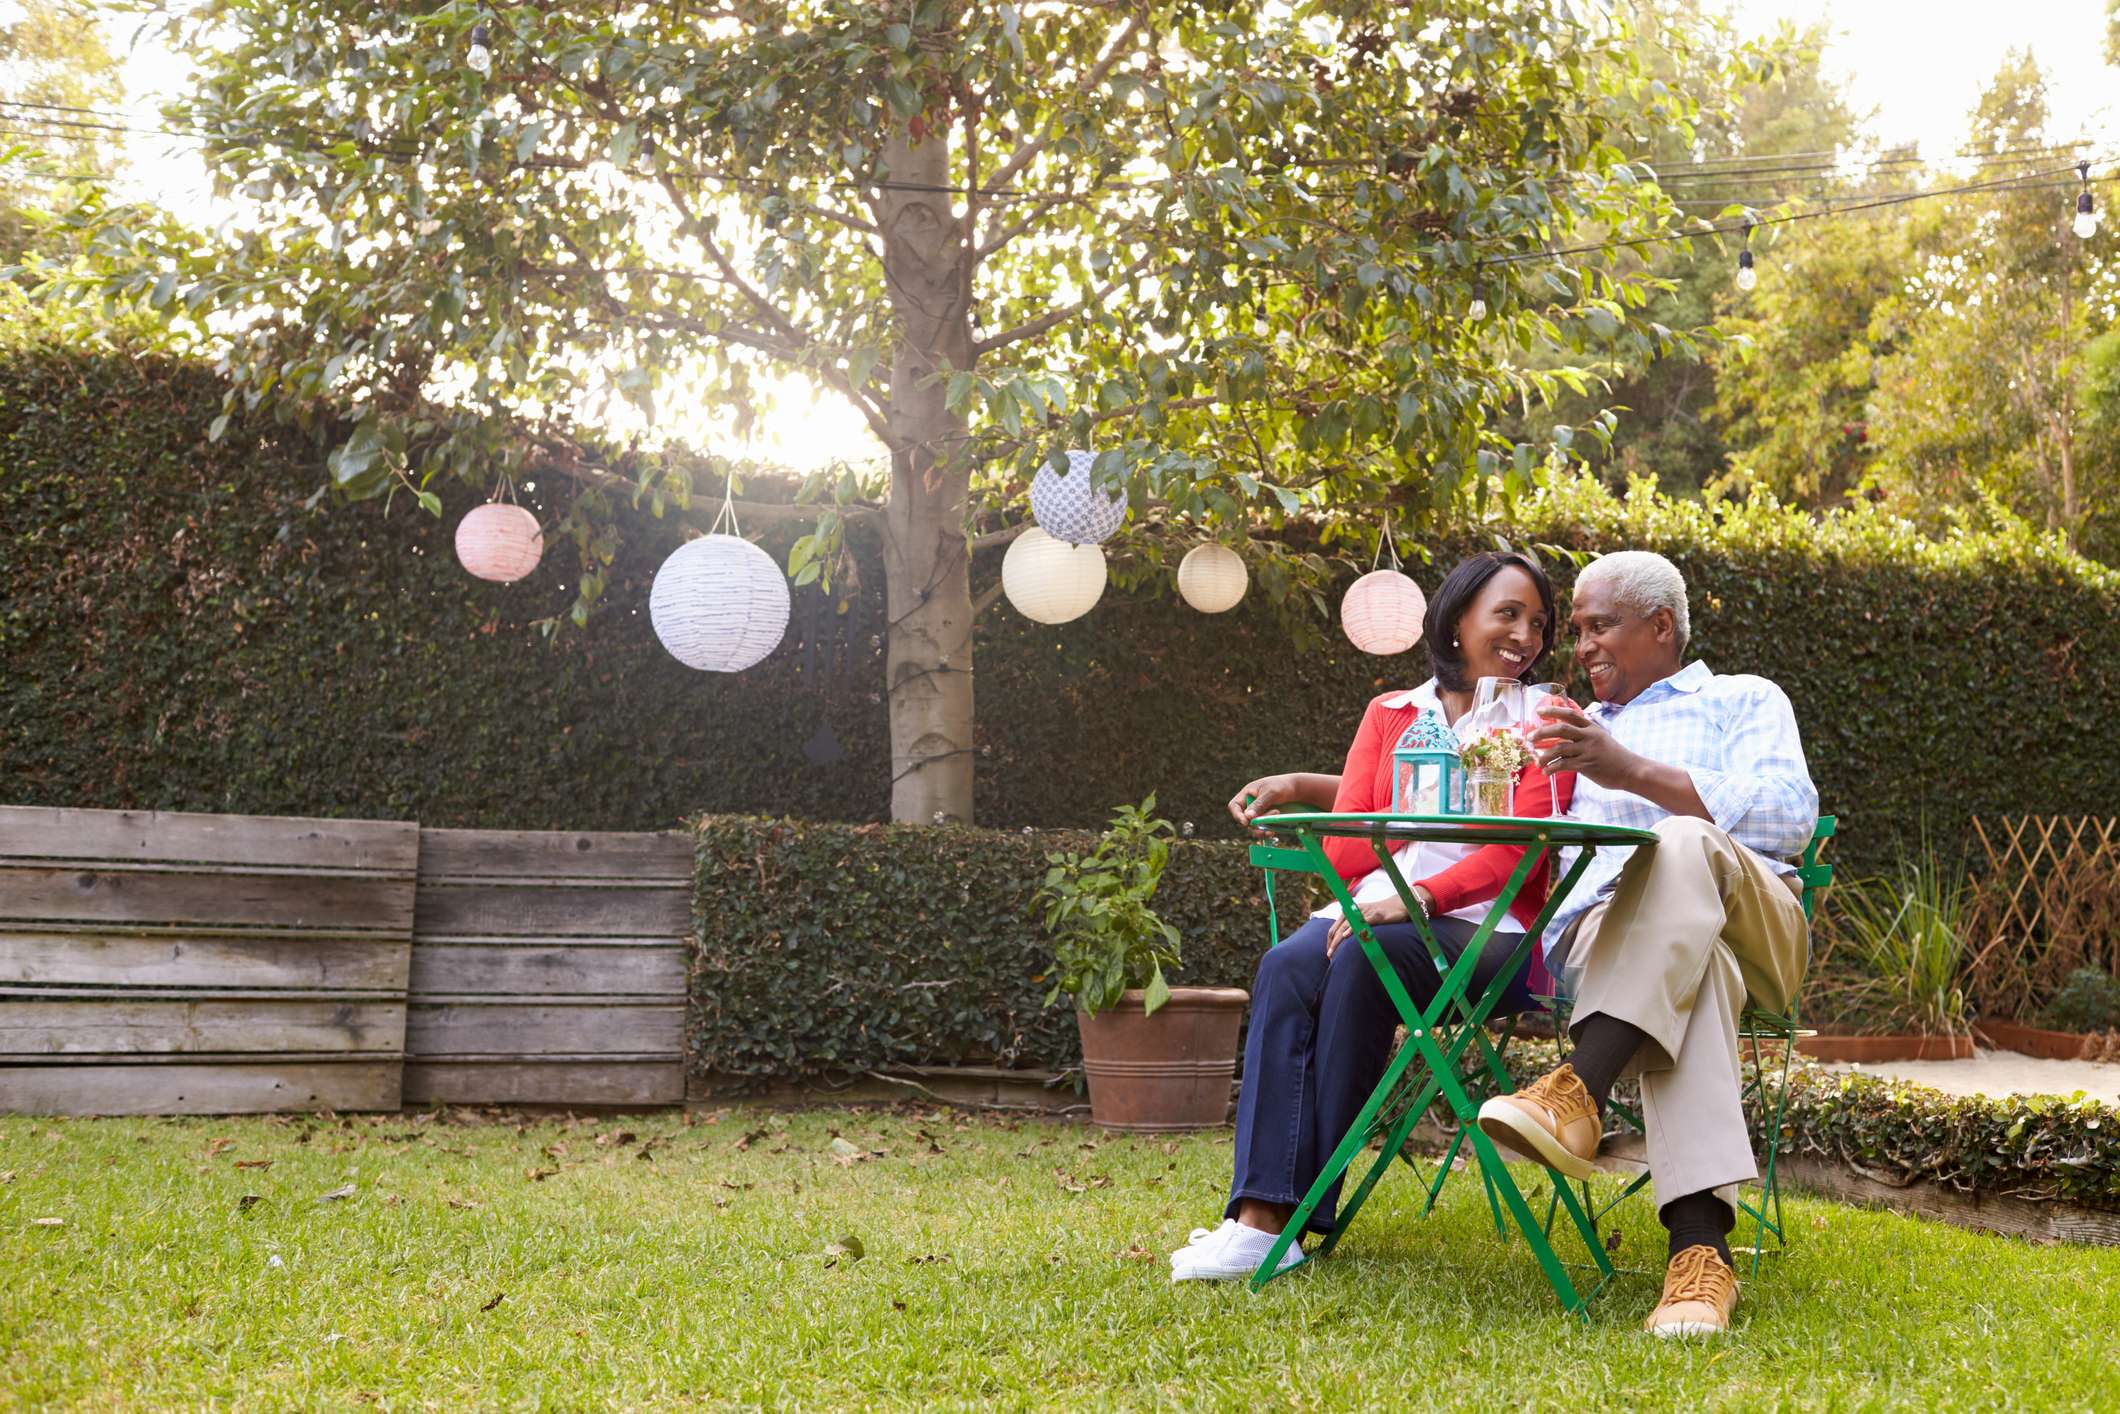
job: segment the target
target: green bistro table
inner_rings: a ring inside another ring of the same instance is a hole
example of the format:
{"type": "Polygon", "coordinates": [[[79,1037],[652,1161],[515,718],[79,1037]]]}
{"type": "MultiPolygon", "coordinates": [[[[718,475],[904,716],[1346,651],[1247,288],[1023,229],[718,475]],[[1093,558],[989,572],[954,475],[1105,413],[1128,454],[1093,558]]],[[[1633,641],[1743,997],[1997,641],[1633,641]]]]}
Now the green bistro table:
{"type": "Polygon", "coordinates": [[[1249,1283],[1255,1292],[1281,1272],[1279,1265],[1329,1188],[1349,1170],[1409,1067],[1418,1059],[1425,1073],[1414,1101],[1386,1135],[1382,1154],[1343,1206],[1334,1229],[1313,1253],[1286,1269],[1291,1271],[1332,1250],[1420,1117],[1440,1094],[1457,1120],[1460,1141],[1470,1140],[1491,1200],[1497,1192],[1566,1309],[1579,1314],[1614,1271],[1594,1227],[1565,1180],[1553,1183],[1591,1257],[1599,1277],[1587,1292],[1578,1291],[1492,1142],[1477,1124],[1477,1106],[1466,1094],[1461,1057],[1472,1046],[1500,1093],[1513,1089],[1484,1025],[1529,958],[1529,951],[1601,846],[1636,847],[1655,844],[1654,832],[1550,818],[1300,812],[1262,815],[1254,823],[1277,841],[1252,845],[1250,862],[1267,870],[1306,873],[1320,877],[1351,923],[1353,934],[1400,1016],[1409,1036],[1249,1283]],[[1525,853],[1454,964],[1441,948],[1392,852],[1412,841],[1521,845],[1525,853]],[[1439,989],[1425,1012],[1416,1006],[1322,848],[1325,838],[1366,838],[1439,969],[1439,989]],[[1506,966],[1477,998],[1468,989],[1484,946],[1539,863],[1559,847],[1582,849],[1573,866],[1558,880],[1506,966]]]}

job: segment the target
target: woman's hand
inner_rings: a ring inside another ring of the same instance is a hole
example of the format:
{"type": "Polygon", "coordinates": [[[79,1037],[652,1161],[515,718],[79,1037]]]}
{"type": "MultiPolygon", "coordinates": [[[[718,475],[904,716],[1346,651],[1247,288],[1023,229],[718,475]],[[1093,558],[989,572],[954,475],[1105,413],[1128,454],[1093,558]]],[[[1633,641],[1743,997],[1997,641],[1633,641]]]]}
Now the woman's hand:
{"type": "MultiPolygon", "coordinates": [[[[1407,921],[1409,915],[1405,903],[1395,894],[1388,898],[1375,900],[1360,906],[1361,917],[1372,926],[1407,921]]],[[[1334,921],[1326,936],[1325,951],[1329,961],[1342,942],[1352,935],[1352,926],[1344,916],[1334,921]]],[[[1425,916],[1432,915],[1434,899],[1423,886],[1413,885],[1413,891],[1425,916]]]]}
{"type": "Polygon", "coordinates": [[[1267,833],[1253,822],[1257,816],[1289,803],[1302,803],[1296,773],[1284,773],[1258,778],[1244,785],[1228,803],[1228,811],[1240,825],[1261,834],[1267,833]]]}

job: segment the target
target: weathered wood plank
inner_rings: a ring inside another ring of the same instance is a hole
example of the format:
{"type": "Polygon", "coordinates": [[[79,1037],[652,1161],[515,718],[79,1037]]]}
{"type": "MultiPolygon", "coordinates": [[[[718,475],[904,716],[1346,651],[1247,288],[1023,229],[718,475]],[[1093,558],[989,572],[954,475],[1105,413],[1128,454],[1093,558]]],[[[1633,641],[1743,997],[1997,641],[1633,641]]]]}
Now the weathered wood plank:
{"type": "Polygon", "coordinates": [[[422,938],[438,934],[537,937],[622,934],[645,937],[684,938],[691,933],[690,888],[646,889],[603,889],[581,886],[541,887],[522,885],[492,886],[425,884],[418,889],[415,933],[422,938]]]}
{"type": "Polygon", "coordinates": [[[493,1061],[407,1061],[403,1097],[408,1104],[440,1103],[459,1104],[656,1105],[681,1104],[685,1093],[684,1064],[681,1057],[656,1061],[586,1062],[575,1060],[550,1062],[509,1059],[493,1061]]]}
{"type": "Polygon", "coordinates": [[[417,943],[412,950],[411,989],[415,996],[426,993],[510,995],[623,994],[657,994],[683,1000],[687,983],[687,948],[677,942],[629,948],[603,946],[579,947],[562,944],[506,945],[456,945],[417,943]]]}
{"type": "Polygon", "coordinates": [[[0,922],[17,922],[183,926],[197,931],[240,926],[291,931],[313,929],[360,935],[410,936],[415,891],[411,879],[198,873],[127,873],[0,862],[0,922]]]}
{"type": "Polygon", "coordinates": [[[401,1066],[395,1059],[330,1062],[272,1060],[240,1064],[101,1064],[0,1067],[0,1112],[51,1115],[227,1114],[338,1110],[394,1110],[402,1107],[401,1066]]]}
{"type": "Polygon", "coordinates": [[[689,835],[667,832],[533,832],[427,829],[420,832],[420,874],[431,877],[446,876],[548,880],[596,878],[662,879],[689,883],[693,869],[693,846],[689,835]]]}
{"type": "Polygon", "coordinates": [[[236,1052],[320,1054],[339,1052],[402,1052],[406,1028],[406,1005],[401,1001],[157,999],[106,1000],[77,997],[57,1000],[30,1000],[17,996],[0,999],[0,1055],[121,1055],[133,1053],[236,1052]]]}
{"type": "Polygon", "coordinates": [[[531,1057],[546,1053],[578,1054],[651,1052],[681,1054],[684,1048],[682,1004],[617,1002],[602,998],[588,998],[573,1006],[547,1000],[533,1003],[415,1002],[409,1006],[406,1029],[407,1060],[433,1055],[486,1055],[531,1057]]]}
{"type": "Polygon", "coordinates": [[[403,992],[409,980],[411,947],[404,939],[251,938],[174,934],[149,937],[0,931],[0,983],[267,988],[403,992]]]}
{"type": "Polygon", "coordinates": [[[9,806],[0,806],[0,857],[149,862],[207,861],[252,865],[361,870],[408,875],[418,868],[418,828],[414,822],[351,820],[9,806]]]}

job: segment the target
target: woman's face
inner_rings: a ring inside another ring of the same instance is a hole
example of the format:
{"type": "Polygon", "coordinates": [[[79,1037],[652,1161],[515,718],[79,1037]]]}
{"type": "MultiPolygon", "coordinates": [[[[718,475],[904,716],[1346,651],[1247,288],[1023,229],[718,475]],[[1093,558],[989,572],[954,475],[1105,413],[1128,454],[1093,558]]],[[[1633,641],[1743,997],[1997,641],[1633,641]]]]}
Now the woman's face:
{"type": "Polygon", "coordinates": [[[1491,577],[1457,622],[1456,633],[1469,679],[1484,677],[1517,678],[1528,670],[1542,649],[1549,615],[1532,577],[1520,566],[1508,565],[1491,577]]]}

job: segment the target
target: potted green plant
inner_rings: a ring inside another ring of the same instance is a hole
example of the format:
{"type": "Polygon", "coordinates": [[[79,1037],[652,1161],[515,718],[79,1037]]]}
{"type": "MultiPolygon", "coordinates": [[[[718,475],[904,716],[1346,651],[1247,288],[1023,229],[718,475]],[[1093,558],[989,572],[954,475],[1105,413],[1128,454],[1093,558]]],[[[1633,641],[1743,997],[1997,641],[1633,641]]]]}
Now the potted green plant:
{"type": "Polygon", "coordinates": [[[1139,806],[1121,806],[1091,851],[1048,853],[1049,867],[1036,897],[1056,951],[1048,1006],[1069,998],[1076,1009],[1094,1121],[1103,1127],[1127,1130],[1180,1130],[1220,1125],[1227,1118],[1240,1022],[1249,995],[1241,989],[1170,987],[1164,971],[1179,964],[1179,934],[1150,907],[1169,857],[1171,824],[1155,817],[1152,792],[1139,806]]]}

